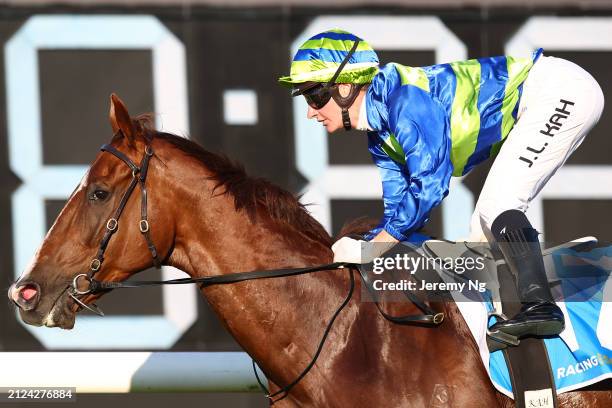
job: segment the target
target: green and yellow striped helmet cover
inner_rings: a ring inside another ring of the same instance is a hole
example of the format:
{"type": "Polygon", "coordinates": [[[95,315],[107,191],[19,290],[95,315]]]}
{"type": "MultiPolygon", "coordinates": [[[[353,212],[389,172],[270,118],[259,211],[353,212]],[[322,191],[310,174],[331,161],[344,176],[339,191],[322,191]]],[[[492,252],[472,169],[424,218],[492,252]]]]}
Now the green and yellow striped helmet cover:
{"type": "Polygon", "coordinates": [[[377,74],[379,61],[375,52],[368,43],[352,34],[339,29],[334,29],[317,34],[303,43],[292,60],[290,74],[282,77],[278,80],[280,84],[288,87],[305,82],[328,82],[332,77],[352,47],[356,40],[360,40],[357,48],[339,75],[335,82],[361,84],[370,83],[373,77],[377,74]]]}

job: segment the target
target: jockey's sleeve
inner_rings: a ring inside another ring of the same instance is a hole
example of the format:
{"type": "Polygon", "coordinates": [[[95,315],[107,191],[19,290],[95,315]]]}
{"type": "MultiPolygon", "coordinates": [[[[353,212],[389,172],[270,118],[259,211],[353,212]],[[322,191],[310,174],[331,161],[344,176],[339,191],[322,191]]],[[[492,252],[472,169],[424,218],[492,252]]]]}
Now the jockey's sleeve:
{"type": "Polygon", "coordinates": [[[398,163],[399,171],[392,171],[388,168],[382,170],[383,184],[383,198],[385,202],[385,222],[384,229],[398,240],[406,240],[409,235],[420,228],[428,221],[429,213],[448,193],[448,187],[453,168],[450,159],[451,145],[447,115],[440,103],[434,100],[429,93],[415,86],[408,85],[400,87],[390,95],[387,104],[389,108],[389,128],[403,149],[405,163],[398,163]]]}
{"type": "Polygon", "coordinates": [[[391,159],[383,151],[376,147],[380,142],[377,132],[369,132],[368,134],[370,149],[374,162],[378,168],[382,181],[384,214],[381,220],[377,226],[366,234],[364,238],[369,241],[382,230],[390,217],[394,214],[397,207],[398,201],[401,197],[400,193],[405,187],[405,179],[398,164],[391,159]]]}

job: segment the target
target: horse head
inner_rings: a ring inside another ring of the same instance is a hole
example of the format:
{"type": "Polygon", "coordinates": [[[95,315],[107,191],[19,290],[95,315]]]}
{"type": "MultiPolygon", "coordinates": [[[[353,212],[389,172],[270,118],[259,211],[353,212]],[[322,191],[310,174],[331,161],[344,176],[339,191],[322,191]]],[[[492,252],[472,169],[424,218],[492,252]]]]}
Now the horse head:
{"type": "Polygon", "coordinates": [[[147,190],[153,192],[156,203],[172,199],[171,194],[162,194],[165,188],[160,172],[152,170],[160,164],[152,152],[150,132],[143,126],[143,121],[131,118],[125,105],[115,94],[111,95],[109,119],[114,137],[104,150],[99,153],[60,213],[29,265],[18,280],[9,289],[8,297],[17,305],[22,319],[28,324],[69,329],[74,326],[76,314],[82,307],[92,302],[102,294],[86,294],[89,277],[94,274],[97,280],[120,281],[151,266],[155,260],[150,251],[152,245],[157,260],[166,258],[172,248],[173,226],[170,213],[159,209],[166,206],[147,206],[142,190],[145,185],[147,190]],[[143,170],[143,160],[146,156],[148,162],[143,170]],[[150,225],[147,219],[154,220],[154,225],[150,225]]]}

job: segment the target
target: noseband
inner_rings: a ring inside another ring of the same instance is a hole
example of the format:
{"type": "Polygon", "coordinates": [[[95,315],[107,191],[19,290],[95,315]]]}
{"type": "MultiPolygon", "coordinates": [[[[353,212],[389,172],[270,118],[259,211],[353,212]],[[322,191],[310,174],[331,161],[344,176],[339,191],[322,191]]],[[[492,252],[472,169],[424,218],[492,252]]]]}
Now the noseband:
{"type": "Polygon", "coordinates": [[[127,189],[122,196],[118,206],[113,215],[106,223],[106,229],[99,246],[96,256],[91,260],[88,273],[82,273],[74,277],[70,288],[69,295],[73,300],[81,306],[103,317],[103,313],[96,304],[88,305],[81,301],[78,297],[91,293],[91,283],[95,274],[99,271],[104,260],[104,254],[111,238],[118,228],[119,224],[119,220],[130,197],[138,184],[140,185],[141,195],[141,216],[139,222],[139,229],[146,241],[152,256],[155,267],[160,269],[161,265],[156,248],[150,235],[150,228],[147,215],[147,200],[146,179],[150,160],[153,155],[153,150],[151,146],[147,145],[139,166],[137,165],[124,154],[111,145],[105,144],[99,149],[103,152],[107,152],[118,158],[130,168],[132,175],[132,179],[127,189]],[[79,290],[78,285],[80,278],[88,280],[88,288],[85,290],[79,290]]]}

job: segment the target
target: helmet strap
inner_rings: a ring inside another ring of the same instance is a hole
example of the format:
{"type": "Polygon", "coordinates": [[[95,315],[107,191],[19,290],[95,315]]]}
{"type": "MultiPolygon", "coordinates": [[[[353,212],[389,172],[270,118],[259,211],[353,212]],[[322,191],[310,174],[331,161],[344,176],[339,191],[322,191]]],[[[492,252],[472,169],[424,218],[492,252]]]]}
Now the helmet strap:
{"type": "Polygon", "coordinates": [[[347,108],[343,108],[342,111],[342,117],[344,129],[348,131],[352,129],[351,121],[349,113],[347,108]]]}
{"type": "Polygon", "coordinates": [[[347,96],[342,96],[339,91],[339,86],[336,85],[332,88],[331,93],[332,97],[341,109],[342,115],[342,120],[344,129],[348,131],[352,129],[351,121],[348,109],[351,107],[359,93],[364,84],[349,84],[351,88],[347,96]]]}

